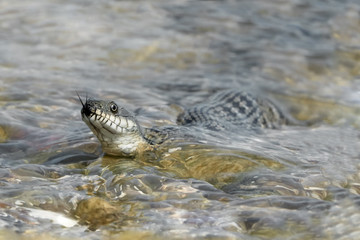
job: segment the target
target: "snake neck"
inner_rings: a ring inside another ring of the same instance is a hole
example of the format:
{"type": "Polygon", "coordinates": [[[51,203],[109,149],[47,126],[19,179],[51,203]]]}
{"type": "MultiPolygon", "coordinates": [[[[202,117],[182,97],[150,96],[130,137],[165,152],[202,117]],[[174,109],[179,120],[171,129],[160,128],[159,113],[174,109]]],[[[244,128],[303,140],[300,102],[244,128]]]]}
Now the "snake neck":
{"type": "Polygon", "coordinates": [[[124,134],[125,133],[115,135],[112,139],[107,139],[102,135],[95,134],[100,141],[102,146],[103,151],[107,154],[117,156],[123,156],[132,157],[137,155],[149,149],[153,149],[153,146],[157,145],[162,143],[168,139],[168,133],[156,128],[143,128],[139,125],[137,125],[138,131],[131,132],[124,134]]]}

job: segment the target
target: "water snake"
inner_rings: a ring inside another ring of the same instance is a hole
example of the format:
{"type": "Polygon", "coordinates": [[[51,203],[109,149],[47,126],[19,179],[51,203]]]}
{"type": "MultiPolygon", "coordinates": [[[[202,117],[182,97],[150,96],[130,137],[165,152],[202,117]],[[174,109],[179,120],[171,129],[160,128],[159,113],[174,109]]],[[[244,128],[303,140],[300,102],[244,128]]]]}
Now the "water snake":
{"type": "MultiPolygon", "coordinates": [[[[248,93],[234,90],[226,90],[217,93],[204,102],[185,109],[177,118],[177,125],[196,126],[201,126],[215,131],[228,130],[232,131],[237,128],[277,128],[288,121],[282,113],[271,101],[254,97],[248,93]]],[[[134,115],[124,108],[118,105],[113,101],[96,100],[86,98],[85,104],[79,96],[82,106],[81,113],[82,119],[88,126],[96,136],[100,142],[103,150],[106,154],[113,155],[133,156],[143,149],[162,143],[168,139],[171,130],[158,128],[145,128],[140,125],[134,115]]]]}

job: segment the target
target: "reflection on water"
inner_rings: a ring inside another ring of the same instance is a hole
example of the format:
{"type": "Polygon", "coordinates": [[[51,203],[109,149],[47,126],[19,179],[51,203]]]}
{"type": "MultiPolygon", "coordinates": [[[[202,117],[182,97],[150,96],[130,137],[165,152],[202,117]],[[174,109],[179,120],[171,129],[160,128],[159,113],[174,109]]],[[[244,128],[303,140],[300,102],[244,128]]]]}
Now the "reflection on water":
{"type": "Polygon", "coordinates": [[[336,1],[213,1],[209,2],[185,1],[71,1],[25,1],[15,0],[0,3],[0,208],[0,235],[5,239],[45,239],[154,238],[296,239],[355,239],[359,234],[360,213],[359,140],[359,35],[360,4],[356,0],[336,1]],[[277,130],[210,133],[200,128],[189,128],[192,138],[179,138],[135,159],[103,156],[98,142],[81,119],[76,90],[83,96],[113,100],[136,113],[139,122],[145,126],[174,125],[180,109],[205,100],[218,90],[237,88],[272,100],[291,118],[300,123],[277,130]]]}

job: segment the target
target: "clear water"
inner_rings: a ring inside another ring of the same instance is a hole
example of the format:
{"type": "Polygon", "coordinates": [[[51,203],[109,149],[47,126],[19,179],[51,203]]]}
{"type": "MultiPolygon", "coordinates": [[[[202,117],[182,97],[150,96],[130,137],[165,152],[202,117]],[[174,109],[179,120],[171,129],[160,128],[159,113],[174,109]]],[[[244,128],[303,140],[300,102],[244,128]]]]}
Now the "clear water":
{"type": "Polygon", "coordinates": [[[360,82],[358,77],[360,70],[360,3],[354,0],[336,1],[275,0],[237,1],[151,1],[33,0],[2,0],[0,7],[0,238],[31,239],[82,239],[150,238],[160,239],[350,239],[359,235],[360,214],[359,127],[360,82]],[[280,130],[269,130],[262,133],[241,130],[237,133],[210,133],[198,128],[192,129],[195,133],[207,137],[200,142],[186,139],[166,144],[152,154],[133,159],[125,159],[103,156],[99,144],[81,119],[76,90],[83,96],[114,100],[135,113],[143,126],[172,125],[182,108],[204,100],[213,93],[223,89],[240,89],[276,102],[288,116],[306,124],[302,126],[287,126],[280,130]]]}

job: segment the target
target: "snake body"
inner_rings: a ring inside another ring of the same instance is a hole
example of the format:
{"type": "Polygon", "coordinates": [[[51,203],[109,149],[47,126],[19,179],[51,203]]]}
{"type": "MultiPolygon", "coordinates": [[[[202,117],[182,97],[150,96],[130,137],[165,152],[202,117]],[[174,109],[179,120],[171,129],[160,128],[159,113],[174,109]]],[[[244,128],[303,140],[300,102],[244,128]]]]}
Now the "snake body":
{"type": "MultiPolygon", "coordinates": [[[[246,92],[230,90],[219,92],[205,102],[193,106],[184,110],[177,118],[177,125],[200,126],[213,130],[228,130],[232,131],[238,128],[278,128],[287,121],[283,114],[272,102],[254,97],[246,92]]],[[[134,115],[124,108],[118,106],[114,101],[107,101],[90,99],[86,99],[85,103],[80,99],[82,105],[81,114],[83,120],[97,137],[101,144],[104,152],[110,155],[133,156],[143,149],[153,145],[160,144],[168,139],[169,135],[169,130],[163,130],[160,128],[144,128],[140,126],[134,115]]]]}

